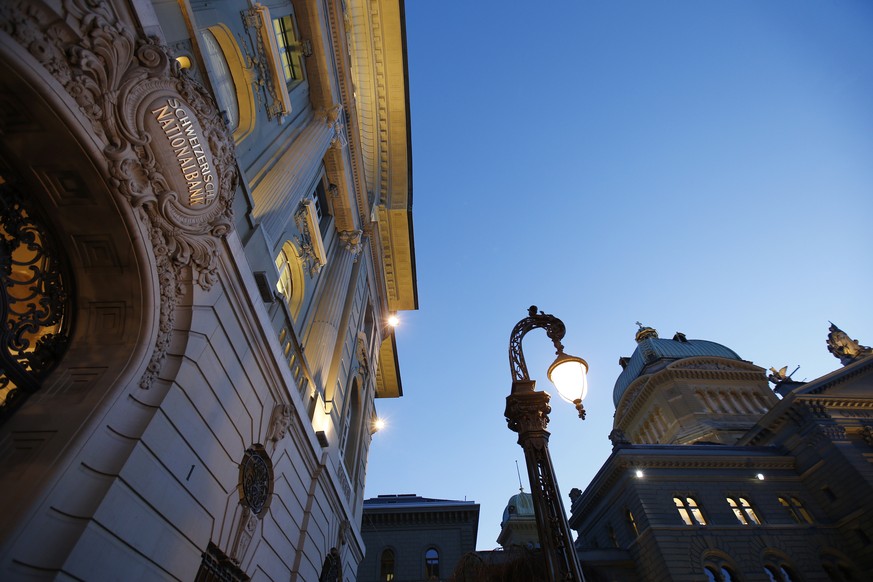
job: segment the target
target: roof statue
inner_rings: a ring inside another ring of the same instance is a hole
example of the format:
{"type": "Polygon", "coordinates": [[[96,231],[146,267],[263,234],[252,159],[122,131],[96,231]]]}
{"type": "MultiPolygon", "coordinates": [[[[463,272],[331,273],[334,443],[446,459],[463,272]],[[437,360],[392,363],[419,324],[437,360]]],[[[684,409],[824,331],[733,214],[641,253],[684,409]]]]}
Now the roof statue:
{"type": "Polygon", "coordinates": [[[651,327],[645,326],[638,321],[634,322],[639,326],[639,330],[636,332],[635,337],[636,342],[639,343],[646,339],[653,338],[659,338],[657,330],[651,327]]]}
{"type": "Polygon", "coordinates": [[[870,347],[859,344],[858,340],[853,340],[844,332],[831,322],[827,342],[828,350],[841,361],[844,366],[848,365],[856,361],[873,353],[873,351],[870,347]]]}
{"type": "Polygon", "coordinates": [[[777,370],[773,367],[769,369],[771,373],[767,376],[769,381],[776,385],[786,382],[792,381],[791,376],[798,370],[800,366],[797,366],[791,374],[787,374],[787,366],[783,366],[781,369],[777,370]]]}

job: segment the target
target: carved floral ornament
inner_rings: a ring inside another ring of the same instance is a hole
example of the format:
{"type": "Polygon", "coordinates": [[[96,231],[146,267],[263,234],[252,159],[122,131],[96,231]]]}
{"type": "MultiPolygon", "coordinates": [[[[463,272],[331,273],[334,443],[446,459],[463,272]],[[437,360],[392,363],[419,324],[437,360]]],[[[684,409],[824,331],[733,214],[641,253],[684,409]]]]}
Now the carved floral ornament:
{"type": "Polygon", "coordinates": [[[240,503],[247,508],[258,518],[262,518],[270,504],[273,488],[274,476],[272,463],[263,446],[259,444],[255,444],[246,450],[242,461],[239,467],[239,487],[240,503]]]}
{"type": "Polygon", "coordinates": [[[127,201],[146,227],[156,260],[161,297],[159,331],[151,361],[140,385],[147,389],[159,371],[170,339],[181,269],[191,268],[194,282],[207,290],[217,279],[217,256],[221,238],[232,230],[232,202],[238,180],[233,143],[210,95],[181,71],[169,51],[155,39],[139,38],[131,27],[120,21],[109,2],[97,0],[64,0],[57,15],[46,5],[34,1],[0,1],[0,28],[22,46],[67,92],[91,127],[87,128],[101,144],[104,157],[97,165],[105,168],[112,192],[127,201]]]}

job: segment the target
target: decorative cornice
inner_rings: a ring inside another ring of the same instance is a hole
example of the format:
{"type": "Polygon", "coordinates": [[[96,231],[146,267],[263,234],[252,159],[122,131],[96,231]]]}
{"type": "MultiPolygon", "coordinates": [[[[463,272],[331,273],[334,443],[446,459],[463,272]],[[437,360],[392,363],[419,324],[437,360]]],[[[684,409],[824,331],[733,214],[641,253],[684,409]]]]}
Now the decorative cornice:
{"type": "Polygon", "coordinates": [[[549,420],[548,414],[552,411],[549,404],[550,397],[547,393],[533,390],[533,381],[515,381],[513,385],[513,393],[506,398],[506,405],[504,414],[509,428],[513,431],[519,433],[519,440],[524,434],[535,433],[543,433],[547,438],[548,434],[546,431],[549,420]],[[517,385],[522,387],[530,385],[530,390],[516,389],[517,385]]]}
{"type": "Polygon", "coordinates": [[[837,371],[836,375],[832,379],[826,380],[817,386],[815,380],[807,384],[814,386],[809,389],[803,390],[803,394],[820,394],[829,390],[834,387],[860,375],[873,370],[873,357],[867,357],[847,366],[853,367],[849,370],[843,369],[837,371]]]}

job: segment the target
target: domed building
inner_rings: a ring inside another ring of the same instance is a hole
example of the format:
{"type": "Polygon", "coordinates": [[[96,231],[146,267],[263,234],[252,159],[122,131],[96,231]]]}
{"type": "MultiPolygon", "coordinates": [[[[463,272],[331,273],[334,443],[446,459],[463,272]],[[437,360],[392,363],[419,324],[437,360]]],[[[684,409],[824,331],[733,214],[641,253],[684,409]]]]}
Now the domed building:
{"type": "Polygon", "coordinates": [[[794,382],[784,368],[767,376],[765,370],[739,357],[732,349],[712,341],[688,339],[681,332],[663,340],[653,328],[640,326],[633,355],[619,359],[622,370],[613,390],[616,409],[612,434],[613,452],[584,492],[573,488],[570,525],[577,532],[576,549],[587,581],[706,581],[767,580],[785,582],[804,580],[860,581],[873,570],[873,431],[873,351],[832,325],[826,344],[844,366],[812,382],[794,382]]]}
{"type": "Polygon", "coordinates": [[[640,326],[636,336],[637,347],[631,356],[620,358],[619,362],[623,369],[615,384],[613,397],[616,408],[614,428],[632,442],[640,444],[678,444],[709,443],[732,444],[750,428],[762,414],[779,401],[770,389],[763,369],[741,359],[733,350],[712,341],[689,339],[677,332],[672,339],[661,339],[654,328],[640,326]]]}
{"type": "Polygon", "coordinates": [[[531,548],[540,546],[532,496],[530,493],[525,493],[522,488],[519,493],[514,495],[510,498],[504,511],[501,523],[501,529],[497,541],[506,551],[513,546],[522,546],[531,548]]]}

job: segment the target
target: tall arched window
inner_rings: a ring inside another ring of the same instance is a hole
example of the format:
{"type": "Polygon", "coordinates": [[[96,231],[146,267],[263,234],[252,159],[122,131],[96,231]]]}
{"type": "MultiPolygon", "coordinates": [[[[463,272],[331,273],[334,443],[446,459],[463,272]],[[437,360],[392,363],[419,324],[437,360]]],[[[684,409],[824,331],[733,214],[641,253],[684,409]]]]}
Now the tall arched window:
{"type": "Polygon", "coordinates": [[[706,521],[695,499],[687,496],[684,500],[679,497],[674,497],[673,499],[681,518],[686,525],[694,525],[695,523],[699,525],[706,525],[706,521]]]}
{"type": "Polygon", "coordinates": [[[234,140],[238,143],[253,131],[255,123],[255,97],[247,77],[245,60],[233,35],[225,25],[217,24],[201,31],[200,37],[203,42],[203,52],[209,68],[209,77],[219,108],[224,111],[229,128],[233,131],[234,140]]]}
{"type": "Polygon", "coordinates": [[[395,555],[393,550],[386,548],[382,553],[380,561],[380,582],[393,582],[395,575],[395,555]]]}
{"type": "Polygon", "coordinates": [[[771,582],[796,582],[798,579],[787,566],[765,565],[764,570],[771,582]]]}
{"type": "Polygon", "coordinates": [[[705,566],[704,572],[709,582],[734,582],[736,579],[735,575],[731,569],[726,566],[719,567],[711,566],[705,566]]]}
{"type": "Polygon", "coordinates": [[[201,36],[203,40],[204,49],[211,68],[211,80],[217,102],[224,114],[229,128],[234,131],[239,123],[239,108],[234,81],[230,69],[219,44],[213,32],[208,29],[203,31],[201,36]]]}
{"type": "Polygon", "coordinates": [[[734,514],[740,523],[744,525],[749,525],[753,523],[759,525],[761,523],[756,513],[747,499],[741,497],[736,499],[728,497],[726,499],[734,514]]]}
{"type": "Polygon", "coordinates": [[[639,531],[633,514],[630,509],[626,509],[626,520],[629,526],[631,532],[634,538],[637,538],[639,535],[639,531]]]}
{"type": "Polygon", "coordinates": [[[352,388],[349,393],[349,403],[347,409],[343,440],[344,442],[344,461],[350,479],[354,479],[358,445],[360,441],[362,410],[361,393],[358,378],[355,378],[352,384],[352,388]]]}
{"type": "Polygon", "coordinates": [[[292,318],[296,320],[301,309],[304,296],[304,287],[305,279],[302,263],[294,246],[290,241],[286,241],[275,261],[275,265],[279,275],[276,287],[278,292],[282,295],[287,305],[292,318]]]}
{"type": "Polygon", "coordinates": [[[703,570],[708,582],[737,582],[738,578],[728,556],[721,554],[710,554],[704,558],[703,570]]]}
{"type": "Polygon", "coordinates": [[[796,523],[801,524],[812,524],[813,520],[811,516],[800,501],[795,497],[779,497],[778,500],[781,505],[786,508],[789,514],[796,523]]]}
{"type": "Polygon", "coordinates": [[[429,548],[425,554],[425,578],[428,580],[439,580],[439,552],[434,548],[429,548]]]}

